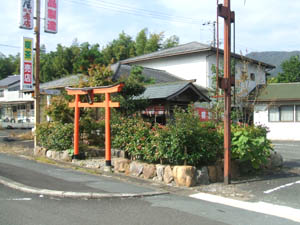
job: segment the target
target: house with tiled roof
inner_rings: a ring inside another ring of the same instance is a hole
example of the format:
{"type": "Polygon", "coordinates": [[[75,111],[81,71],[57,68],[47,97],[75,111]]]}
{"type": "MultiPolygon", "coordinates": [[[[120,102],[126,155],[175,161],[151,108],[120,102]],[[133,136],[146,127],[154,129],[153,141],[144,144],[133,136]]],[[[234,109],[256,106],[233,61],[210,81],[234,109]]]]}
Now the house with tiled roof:
{"type": "Polygon", "coordinates": [[[17,127],[26,128],[33,127],[34,117],[34,100],[30,94],[25,94],[20,91],[20,75],[12,75],[0,80],[0,125],[3,127],[17,127]]]}
{"type": "MultiPolygon", "coordinates": [[[[168,116],[175,106],[176,105],[187,107],[191,102],[209,102],[208,90],[198,85],[194,84],[195,80],[185,80],[170,73],[165,71],[151,68],[143,67],[142,69],[142,73],[147,79],[152,80],[155,84],[147,85],[144,93],[140,96],[136,96],[135,100],[146,99],[150,101],[150,106],[142,112],[146,116],[154,117],[156,121],[160,121],[164,120],[166,114],[168,116]]],[[[82,80],[87,81],[88,77],[83,75],[77,74],[79,75],[72,75],[64,77],[60,79],[44,83],[40,85],[42,97],[42,101],[44,104],[50,104],[52,94],[59,94],[66,87],[71,87],[77,85],[82,80]]],[[[111,66],[111,70],[113,71],[113,75],[112,80],[116,81],[129,76],[133,67],[129,65],[124,65],[117,63],[111,66]]]]}
{"type": "Polygon", "coordinates": [[[268,127],[269,131],[268,138],[274,140],[300,140],[300,83],[272,83],[263,88],[255,101],[254,114],[254,123],[257,125],[262,125],[268,127]]]}
{"type": "MultiPolygon", "coordinates": [[[[212,67],[217,64],[216,56],[217,50],[215,47],[197,42],[189,43],[147,54],[127,59],[119,62],[124,65],[137,65],[149,68],[163,70],[181,78],[187,80],[196,80],[196,84],[206,88],[213,88],[214,84],[213,80],[214,74],[212,70],[212,67]]],[[[271,69],[276,68],[272,65],[237,54],[232,54],[232,59],[235,59],[236,65],[235,78],[237,89],[247,89],[246,95],[250,92],[258,85],[266,84],[266,76],[271,69]]],[[[220,66],[223,66],[223,50],[220,50],[220,66]]]]}

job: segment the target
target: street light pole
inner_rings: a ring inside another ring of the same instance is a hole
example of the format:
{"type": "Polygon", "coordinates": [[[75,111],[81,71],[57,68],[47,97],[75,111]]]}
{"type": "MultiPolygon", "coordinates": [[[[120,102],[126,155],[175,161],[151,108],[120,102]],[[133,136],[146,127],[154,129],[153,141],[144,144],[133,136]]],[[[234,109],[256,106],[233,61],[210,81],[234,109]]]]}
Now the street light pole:
{"type": "MultiPolygon", "coordinates": [[[[40,90],[39,85],[40,61],[40,0],[36,0],[36,25],[34,30],[35,32],[36,37],[35,50],[35,95],[34,93],[35,99],[35,108],[34,106],[35,112],[35,132],[37,128],[37,125],[41,124],[40,123],[40,90]]],[[[36,135],[35,136],[34,143],[35,147],[37,146],[37,142],[36,135]]]]}

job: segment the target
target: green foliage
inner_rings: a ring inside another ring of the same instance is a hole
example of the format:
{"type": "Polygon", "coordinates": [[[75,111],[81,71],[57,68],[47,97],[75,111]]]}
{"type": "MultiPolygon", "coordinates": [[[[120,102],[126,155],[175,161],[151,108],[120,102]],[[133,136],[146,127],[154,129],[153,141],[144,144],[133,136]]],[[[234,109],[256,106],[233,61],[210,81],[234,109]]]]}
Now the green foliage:
{"type": "Polygon", "coordinates": [[[178,46],[179,44],[179,37],[175,35],[172,35],[172,36],[166,39],[163,43],[163,44],[162,48],[165,49],[178,46]]]}
{"type": "Polygon", "coordinates": [[[283,83],[296,82],[300,82],[300,61],[299,56],[292,56],[287,60],[282,62],[281,66],[283,71],[279,73],[278,72],[278,76],[272,80],[275,83],[283,83]]]}
{"type": "Polygon", "coordinates": [[[3,56],[5,55],[0,55],[0,79],[6,78],[6,77],[10,75],[17,74],[19,71],[19,67],[20,59],[19,54],[16,56],[9,55],[8,57],[3,56]]]}
{"type": "Polygon", "coordinates": [[[57,122],[52,122],[50,123],[46,123],[40,124],[37,128],[36,132],[38,140],[39,145],[48,149],[51,149],[59,151],[67,150],[72,148],[73,130],[73,124],[70,123],[64,124],[57,122]]]}
{"type": "Polygon", "coordinates": [[[114,123],[113,126],[113,145],[128,152],[131,157],[140,160],[148,162],[157,162],[180,165],[184,164],[195,165],[206,165],[215,162],[220,156],[222,149],[222,138],[216,130],[215,124],[209,123],[201,123],[198,118],[194,113],[191,107],[188,112],[178,109],[175,110],[173,120],[165,126],[155,125],[150,130],[151,124],[143,121],[140,117],[136,116],[129,118],[121,118],[119,123],[114,123]]]}
{"type": "Polygon", "coordinates": [[[63,123],[61,124],[69,123],[73,123],[74,113],[74,109],[73,109],[68,106],[69,102],[68,100],[72,98],[65,94],[58,96],[53,96],[51,99],[51,105],[48,106],[45,111],[46,113],[53,121],[63,123]]]}
{"type": "Polygon", "coordinates": [[[232,125],[232,142],[231,140],[232,147],[232,159],[238,159],[243,162],[247,161],[251,162],[253,168],[256,169],[260,168],[260,166],[266,163],[272,149],[271,141],[267,139],[267,134],[268,130],[262,126],[248,126],[232,125]]]}
{"type": "Polygon", "coordinates": [[[136,38],[136,54],[137,56],[142,55],[145,53],[145,48],[147,41],[147,32],[148,32],[147,28],[145,28],[141,30],[138,34],[136,38]]]}

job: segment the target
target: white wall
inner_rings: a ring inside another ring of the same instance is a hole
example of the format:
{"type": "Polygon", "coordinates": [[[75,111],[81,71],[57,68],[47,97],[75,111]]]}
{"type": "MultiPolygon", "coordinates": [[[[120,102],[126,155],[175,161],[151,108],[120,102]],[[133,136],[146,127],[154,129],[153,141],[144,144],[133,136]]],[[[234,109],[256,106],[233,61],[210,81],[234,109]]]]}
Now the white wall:
{"type": "MultiPolygon", "coordinates": [[[[265,74],[264,67],[263,67],[259,65],[248,62],[247,62],[243,60],[236,59],[235,80],[236,88],[236,92],[243,96],[247,95],[247,94],[254,89],[257,85],[266,83],[266,79],[265,74]],[[248,78],[245,80],[241,78],[242,72],[242,71],[246,71],[248,78]],[[251,73],[255,74],[255,79],[253,82],[250,78],[251,73]]],[[[216,56],[215,54],[208,57],[208,75],[210,83],[209,85],[211,88],[211,78],[213,77],[212,70],[211,72],[212,65],[216,65],[216,56]]],[[[223,60],[223,55],[220,55],[220,64],[219,62],[220,67],[224,67],[223,60]]]]}
{"type": "Polygon", "coordinates": [[[183,79],[189,80],[196,79],[196,83],[204,87],[208,87],[207,72],[206,54],[202,53],[191,54],[179,56],[175,56],[164,58],[156,59],[145,61],[132,63],[132,64],[166,71],[183,79]]]}
{"type": "Polygon", "coordinates": [[[270,132],[268,133],[267,137],[272,140],[300,140],[300,122],[269,122],[268,119],[268,105],[266,104],[259,104],[261,105],[256,105],[254,110],[254,124],[257,125],[263,125],[269,128],[270,132]]]}
{"type": "Polygon", "coordinates": [[[32,94],[27,94],[21,93],[20,95],[19,91],[8,91],[8,89],[4,89],[4,97],[0,97],[0,102],[15,101],[33,101],[33,99],[31,95],[32,94]]]}
{"type": "MultiPolygon", "coordinates": [[[[216,54],[211,51],[209,52],[203,52],[191,54],[156,59],[138,62],[132,63],[133,64],[156,69],[164,70],[168,72],[181,78],[189,80],[196,79],[196,84],[200,85],[207,88],[212,88],[212,79],[213,75],[211,69],[212,65],[216,65],[216,54]]],[[[242,91],[243,95],[247,95],[251,90],[259,84],[265,84],[265,72],[263,67],[258,65],[247,62],[243,62],[242,60],[236,60],[236,87],[242,91]],[[243,83],[241,87],[238,86],[239,81],[243,70],[245,70],[250,77],[251,72],[255,74],[255,81],[251,81],[249,77],[247,81],[243,83]]],[[[223,55],[220,55],[220,66],[223,65],[223,55]]]]}

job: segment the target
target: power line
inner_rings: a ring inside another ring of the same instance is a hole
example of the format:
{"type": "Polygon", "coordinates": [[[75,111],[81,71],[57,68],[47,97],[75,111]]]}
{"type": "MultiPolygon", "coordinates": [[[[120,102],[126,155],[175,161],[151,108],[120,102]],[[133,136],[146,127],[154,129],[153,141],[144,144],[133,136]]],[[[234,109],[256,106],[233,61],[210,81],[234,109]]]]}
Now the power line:
{"type": "Polygon", "coordinates": [[[0,46],[12,48],[21,48],[18,46],[8,45],[4,44],[0,44],[0,46]]]}
{"type": "Polygon", "coordinates": [[[66,0],[66,1],[71,3],[84,5],[87,6],[93,6],[97,8],[107,9],[115,11],[122,13],[145,17],[145,16],[161,20],[163,20],[171,22],[176,22],[190,24],[195,24],[200,25],[198,24],[204,22],[196,19],[174,16],[157,12],[141,9],[129,7],[122,5],[118,4],[114,4],[103,1],[98,1],[96,2],[88,0],[83,2],[84,1],[78,0],[66,0]]]}

